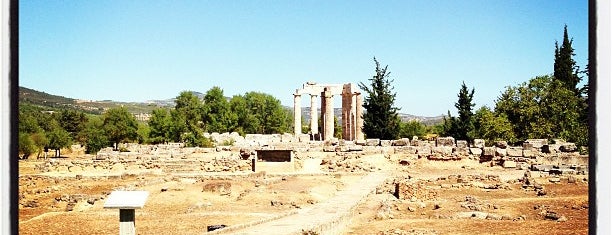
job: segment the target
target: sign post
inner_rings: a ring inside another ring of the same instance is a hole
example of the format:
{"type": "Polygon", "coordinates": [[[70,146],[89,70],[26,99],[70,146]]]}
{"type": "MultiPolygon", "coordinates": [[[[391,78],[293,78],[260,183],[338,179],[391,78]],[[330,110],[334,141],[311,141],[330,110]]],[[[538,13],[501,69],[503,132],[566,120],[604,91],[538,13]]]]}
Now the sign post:
{"type": "Polygon", "coordinates": [[[104,205],[104,209],[119,209],[120,232],[118,233],[121,235],[136,235],[135,220],[135,209],[139,209],[143,207],[148,197],[149,193],[148,191],[113,191],[109,196],[104,205]]]}

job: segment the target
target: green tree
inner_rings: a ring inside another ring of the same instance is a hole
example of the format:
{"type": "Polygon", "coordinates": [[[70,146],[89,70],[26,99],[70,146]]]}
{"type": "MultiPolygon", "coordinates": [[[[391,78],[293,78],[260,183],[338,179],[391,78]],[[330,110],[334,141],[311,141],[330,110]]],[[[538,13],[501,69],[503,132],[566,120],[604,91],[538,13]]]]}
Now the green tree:
{"type": "Polygon", "coordinates": [[[186,146],[204,146],[202,145],[208,141],[204,138],[203,133],[205,129],[205,124],[202,118],[204,113],[204,108],[201,100],[190,91],[182,91],[175,101],[175,109],[171,111],[171,116],[173,123],[171,130],[171,137],[176,141],[184,142],[186,146]]]}
{"type": "Polygon", "coordinates": [[[241,123],[246,125],[245,131],[248,133],[269,134],[282,133],[289,132],[291,127],[288,112],[283,107],[278,99],[268,94],[256,92],[249,92],[245,94],[244,98],[246,102],[247,111],[252,113],[246,116],[246,121],[251,121],[251,123],[241,123]]]}
{"type": "Polygon", "coordinates": [[[19,133],[18,138],[18,151],[21,156],[21,159],[27,159],[30,155],[36,151],[36,148],[29,134],[27,133],[19,133]]]}
{"type": "Polygon", "coordinates": [[[70,133],[58,126],[49,132],[46,133],[46,137],[48,140],[48,147],[52,149],[55,149],[55,156],[57,157],[61,156],[61,149],[70,146],[72,142],[72,140],[70,136],[70,133]]]}
{"type": "MultiPolygon", "coordinates": [[[[148,122],[148,125],[150,129],[149,134],[149,138],[151,142],[156,144],[161,143],[170,142],[168,141],[173,141],[172,134],[172,128],[173,122],[171,118],[170,113],[167,109],[162,108],[158,108],[153,110],[150,118],[148,122]]],[[[175,141],[178,141],[178,137],[177,137],[175,141]]]]}
{"type": "Polygon", "coordinates": [[[568,89],[562,82],[557,80],[550,76],[538,76],[516,87],[508,87],[496,101],[495,113],[499,115],[504,114],[513,125],[513,130],[517,139],[522,140],[533,138],[562,138],[582,146],[587,144],[587,123],[582,119],[585,105],[585,100],[581,97],[576,96],[573,90],[568,89]]]}
{"type": "Polygon", "coordinates": [[[512,125],[508,119],[505,114],[501,114],[497,115],[493,112],[486,106],[483,106],[479,109],[478,109],[474,115],[474,137],[477,138],[483,139],[490,145],[496,141],[503,140],[507,141],[511,143],[516,143],[517,141],[516,137],[515,137],[512,125]]]}
{"type": "Polygon", "coordinates": [[[30,134],[31,139],[33,143],[37,153],[37,158],[41,156],[40,155],[44,150],[45,147],[48,146],[49,142],[44,132],[40,131],[41,132],[38,132],[30,134]]]}
{"type": "Polygon", "coordinates": [[[104,129],[110,141],[112,141],[115,145],[115,151],[118,147],[119,143],[126,141],[132,141],[137,139],[137,131],[138,127],[137,122],[134,116],[130,113],[129,113],[125,107],[120,107],[118,108],[112,108],[106,111],[103,116],[104,129]]]}
{"type": "Polygon", "coordinates": [[[444,127],[446,136],[451,136],[458,140],[466,140],[470,141],[474,138],[472,136],[474,129],[474,124],[472,108],[476,105],[472,102],[474,93],[474,87],[470,92],[464,82],[463,82],[458,94],[458,101],[455,103],[459,116],[455,118],[450,115],[450,111],[448,111],[448,116],[444,120],[444,127]]]}
{"type": "Polygon", "coordinates": [[[204,114],[203,120],[205,124],[206,128],[205,130],[209,132],[221,132],[219,133],[227,132],[235,130],[238,117],[236,113],[231,112],[229,103],[223,94],[223,90],[220,88],[215,86],[206,93],[204,97],[204,110],[203,114],[204,114]]]}
{"type": "Polygon", "coordinates": [[[400,120],[397,113],[399,109],[393,106],[394,104],[396,94],[392,92],[393,87],[391,85],[392,80],[388,78],[391,73],[387,71],[388,66],[381,68],[379,63],[374,56],[374,61],[376,65],[375,72],[376,73],[369,81],[371,82],[370,87],[366,86],[363,82],[359,82],[359,87],[369,95],[364,100],[363,106],[366,111],[363,115],[364,124],[363,129],[364,134],[369,138],[392,139],[397,139],[399,135],[400,125],[400,120]]]}
{"type": "Polygon", "coordinates": [[[562,83],[564,87],[572,91],[576,94],[580,94],[580,89],[577,89],[577,84],[581,81],[581,77],[578,75],[580,70],[576,63],[572,57],[575,55],[573,47],[572,48],[573,39],[569,39],[567,29],[567,25],[565,25],[564,30],[563,41],[560,48],[557,41],[555,43],[555,50],[554,73],[554,78],[562,83]]]}
{"type": "Polygon", "coordinates": [[[80,136],[85,140],[84,143],[86,149],[86,153],[95,154],[101,149],[110,145],[110,141],[109,141],[104,127],[104,123],[102,119],[98,117],[94,117],[89,119],[85,125],[82,131],[80,136]]]}
{"type": "Polygon", "coordinates": [[[147,124],[147,123],[142,122],[138,122],[137,137],[138,143],[141,144],[146,144],[150,143],[150,137],[149,139],[150,133],[150,128],[147,124]]]}
{"type": "Polygon", "coordinates": [[[400,137],[405,138],[412,138],[413,136],[417,136],[422,140],[427,133],[427,128],[424,124],[417,120],[411,120],[407,122],[401,122],[400,127],[400,137]]]}
{"type": "Polygon", "coordinates": [[[71,138],[80,142],[82,141],[78,137],[78,135],[84,127],[86,122],[87,122],[87,118],[83,112],[69,109],[63,109],[59,114],[57,118],[58,122],[63,129],[70,133],[71,138]]]}

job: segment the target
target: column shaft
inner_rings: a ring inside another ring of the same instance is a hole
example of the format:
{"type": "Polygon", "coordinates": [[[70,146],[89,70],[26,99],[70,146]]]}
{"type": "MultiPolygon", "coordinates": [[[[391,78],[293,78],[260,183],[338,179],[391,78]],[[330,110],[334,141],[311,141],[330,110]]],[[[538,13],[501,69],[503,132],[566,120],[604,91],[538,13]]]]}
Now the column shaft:
{"type": "Polygon", "coordinates": [[[325,126],[324,139],[327,140],[332,139],[334,136],[334,113],[333,100],[333,96],[331,91],[329,88],[325,88],[324,94],[325,104],[325,126]]]}
{"type": "Polygon", "coordinates": [[[302,128],[301,121],[301,96],[298,94],[294,94],[294,133],[296,136],[302,133],[301,126],[302,128]]]}
{"type": "Polygon", "coordinates": [[[355,113],[356,125],[355,129],[356,135],[356,140],[364,140],[363,127],[363,116],[362,97],[361,93],[356,93],[356,108],[355,113]]]}
{"type": "Polygon", "coordinates": [[[317,95],[311,95],[310,110],[310,118],[311,116],[310,122],[310,126],[311,134],[317,134],[318,132],[318,115],[316,103],[316,99],[317,95]]]}

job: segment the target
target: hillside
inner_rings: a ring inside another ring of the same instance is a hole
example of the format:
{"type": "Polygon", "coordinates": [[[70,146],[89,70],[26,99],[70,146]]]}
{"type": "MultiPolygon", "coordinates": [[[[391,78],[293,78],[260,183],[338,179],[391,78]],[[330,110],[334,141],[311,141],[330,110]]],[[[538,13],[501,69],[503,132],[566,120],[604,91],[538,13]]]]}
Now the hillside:
{"type": "Polygon", "coordinates": [[[136,114],[141,113],[150,113],[153,109],[161,107],[172,107],[170,106],[156,103],[134,102],[120,102],[107,100],[101,101],[94,101],[80,100],[54,95],[20,86],[19,89],[19,103],[23,103],[30,104],[49,110],[71,109],[80,110],[86,113],[95,114],[102,114],[105,110],[116,107],[120,107],[122,106],[127,108],[129,112],[136,114]]]}
{"type": "MultiPolygon", "coordinates": [[[[141,113],[151,113],[152,110],[162,107],[170,108],[174,106],[175,98],[159,100],[150,100],[142,102],[121,102],[108,100],[98,101],[79,100],[50,94],[44,92],[38,91],[24,87],[19,87],[19,102],[35,105],[48,110],[71,109],[80,110],[92,114],[102,114],[106,109],[123,106],[127,108],[129,112],[136,114],[141,113]]],[[[402,121],[418,120],[427,125],[433,125],[439,123],[443,120],[443,116],[427,117],[401,113],[399,115],[402,121]]],[[[307,123],[310,119],[310,107],[302,107],[302,118],[307,123]]],[[[334,112],[340,122],[341,118],[341,108],[335,108],[334,112]]],[[[192,91],[192,93],[201,99],[204,97],[203,93],[192,91]]],[[[284,106],[289,110],[293,110],[293,107],[284,106]]],[[[319,109],[319,116],[321,112],[319,109]]]]}

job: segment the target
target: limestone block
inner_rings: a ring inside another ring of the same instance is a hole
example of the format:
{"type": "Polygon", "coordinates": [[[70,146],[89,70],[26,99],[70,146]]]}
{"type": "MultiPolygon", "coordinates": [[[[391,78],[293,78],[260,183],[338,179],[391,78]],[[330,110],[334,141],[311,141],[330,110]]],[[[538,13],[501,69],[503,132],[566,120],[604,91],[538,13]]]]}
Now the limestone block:
{"type": "Polygon", "coordinates": [[[403,147],[398,147],[395,149],[396,153],[401,153],[416,154],[417,152],[417,147],[413,146],[401,146],[403,147]]]}
{"type": "Polygon", "coordinates": [[[560,148],[561,146],[557,144],[547,144],[542,147],[542,152],[545,153],[558,153],[560,152],[560,148]]]}
{"type": "Polygon", "coordinates": [[[495,147],[495,152],[496,156],[499,156],[503,157],[507,156],[507,152],[506,149],[501,148],[497,147],[495,147]]]}
{"type": "Polygon", "coordinates": [[[392,146],[392,141],[390,140],[380,140],[380,146],[386,147],[391,146],[392,146]]]}
{"type": "Polygon", "coordinates": [[[541,148],[545,145],[548,145],[548,140],[546,139],[528,139],[524,142],[531,143],[534,148],[541,148]]]}
{"type": "Polygon", "coordinates": [[[483,154],[481,155],[491,157],[495,156],[496,151],[496,147],[484,147],[483,150],[483,154]]]}
{"type": "Polygon", "coordinates": [[[363,146],[367,145],[367,141],[365,140],[355,140],[355,144],[358,145],[363,146]]]}
{"type": "Polygon", "coordinates": [[[477,156],[481,156],[483,152],[481,148],[469,148],[471,154],[477,156]]]}
{"type": "Polygon", "coordinates": [[[447,146],[454,147],[455,145],[455,141],[453,137],[437,137],[436,140],[436,146],[447,146]]]}
{"type": "Polygon", "coordinates": [[[523,155],[523,151],[522,147],[509,147],[506,149],[508,157],[522,157],[523,155]]]}
{"type": "Polygon", "coordinates": [[[424,156],[431,154],[432,152],[432,150],[430,146],[418,146],[417,149],[417,153],[421,156],[426,155],[424,156]]]}
{"type": "Polygon", "coordinates": [[[447,155],[451,155],[453,151],[453,148],[449,146],[437,146],[432,149],[432,153],[437,154],[447,155]]]}
{"type": "Polygon", "coordinates": [[[506,168],[515,168],[517,167],[517,163],[514,161],[510,161],[506,160],[505,162],[504,160],[503,167],[506,168]]]}
{"type": "Polygon", "coordinates": [[[535,153],[531,150],[529,150],[523,149],[523,157],[528,158],[534,158],[536,156],[535,153]]]}
{"type": "Polygon", "coordinates": [[[380,144],[380,139],[366,139],[366,145],[369,146],[379,146],[380,144]]]}
{"type": "Polygon", "coordinates": [[[499,148],[506,149],[508,145],[506,141],[496,141],[495,144],[495,146],[499,148]]]}
{"type": "Polygon", "coordinates": [[[562,152],[573,152],[577,150],[577,147],[575,143],[563,143],[565,144],[561,144],[560,148],[558,149],[562,152]]]}
{"type": "Polygon", "coordinates": [[[474,139],[473,142],[473,147],[478,148],[484,148],[485,146],[485,140],[483,139],[474,139]]]}
{"type": "Polygon", "coordinates": [[[394,140],[392,141],[392,145],[395,146],[409,146],[410,144],[410,139],[406,138],[400,138],[402,139],[394,140]]]}
{"type": "Polygon", "coordinates": [[[533,144],[528,142],[525,142],[522,144],[523,150],[529,150],[529,151],[533,150],[533,144]]]}
{"type": "Polygon", "coordinates": [[[468,146],[468,142],[465,140],[457,140],[456,144],[457,146],[457,148],[467,148],[468,146]]]}

